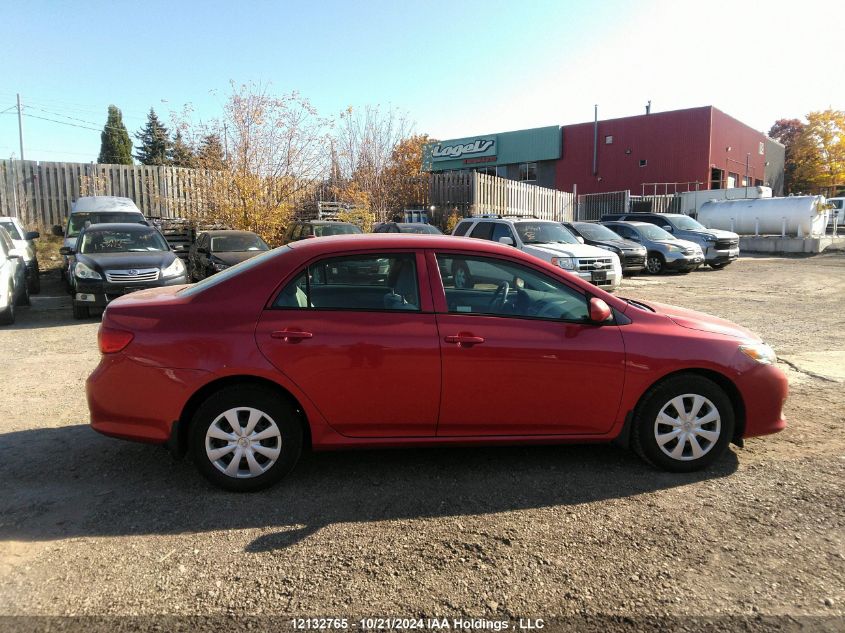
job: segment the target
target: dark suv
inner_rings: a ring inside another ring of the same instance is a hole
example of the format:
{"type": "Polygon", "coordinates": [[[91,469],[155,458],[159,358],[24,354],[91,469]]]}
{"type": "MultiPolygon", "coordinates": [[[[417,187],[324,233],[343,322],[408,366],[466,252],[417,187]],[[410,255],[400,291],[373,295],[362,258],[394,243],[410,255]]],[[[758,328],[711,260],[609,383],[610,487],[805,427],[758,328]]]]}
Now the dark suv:
{"type": "Polygon", "coordinates": [[[336,235],[357,234],[364,233],[359,227],[351,223],[334,220],[295,220],[288,228],[283,239],[283,244],[304,239],[336,235]]]}
{"type": "Polygon", "coordinates": [[[705,263],[715,269],[722,268],[739,257],[739,236],[733,232],[707,228],[691,217],[684,214],[656,213],[626,213],[624,214],[606,214],[601,217],[601,222],[616,221],[624,221],[645,222],[659,227],[670,233],[677,239],[694,242],[700,246],[704,254],[705,263]]]}

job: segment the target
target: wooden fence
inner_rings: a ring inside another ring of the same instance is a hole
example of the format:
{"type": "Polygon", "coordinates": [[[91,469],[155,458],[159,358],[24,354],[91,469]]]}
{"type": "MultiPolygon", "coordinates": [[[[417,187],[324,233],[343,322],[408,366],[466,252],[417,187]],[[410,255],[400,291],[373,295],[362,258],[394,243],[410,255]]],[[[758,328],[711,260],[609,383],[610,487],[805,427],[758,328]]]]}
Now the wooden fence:
{"type": "Polygon", "coordinates": [[[56,224],[64,225],[73,201],[84,195],[110,195],[131,198],[145,215],[168,217],[195,217],[202,214],[205,204],[203,193],[209,191],[208,181],[223,177],[223,173],[172,167],[136,165],[119,165],[0,160],[0,215],[18,216],[26,226],[46,229],[56,224]]]}
{"type": "Polygon", "coordinates": [[[479,173],[473,173],[473,214],[478,215],[490,214],[513,215],[523,214],[560,222],[574,220],[575,196],[569,193],[479,173]]]}

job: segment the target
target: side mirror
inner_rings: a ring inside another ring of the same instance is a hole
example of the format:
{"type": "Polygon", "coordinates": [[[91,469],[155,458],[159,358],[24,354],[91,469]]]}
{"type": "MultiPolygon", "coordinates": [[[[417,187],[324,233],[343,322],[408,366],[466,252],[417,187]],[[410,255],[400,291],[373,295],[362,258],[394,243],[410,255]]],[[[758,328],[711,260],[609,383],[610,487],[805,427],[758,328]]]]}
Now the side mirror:
{"type": "Polygon", "coordinates": [[[638,242],[640,242],[641,241],[639,235],[635,234],[634,234],[627,238],[633,241],[638,242]]]}
{"type": "Polygon", "coordinates": [[[26,233],[24,237],[26,241],[27,240],[31,240],[36,239],[40,237],[40,233],[37,231],[31,231],[26,233]]]}
{"type": "Polygon", "coordinates": [[[514,240],[510,237],[504,236],[499,238],[498,242],[505,245],[512,246],[514,245],[514,240]]]}
{"type": "Polygon", "coordinates": [[[54,225],[51,230],[52,234],[57,237],[61,237],[64,236],[64,228],[59,225],[54,225]]]}
{"type": "Polygon", "coordinates": [[[661,227],[665,230],[669,232],[672,232],[673,230],[672,226],[668,224],[665,224],[661,227]]]}
{"type": "Polygon", "coordinates": [[[584,244],[585,242],[584,238],[580,236],[576,236],[576,239],[579,243],[584,244]]]}
{"type": "Polygon", "coordinates": [[[592,322],[597,323],[602,323],[607,321],[612,318],[612,313],[611,309],[606,302],[598,298],[594,297],[590,299],[589,306],[589,317],[592,322]]]}
{"type": "Polygon", "coordinates": [[[69,256],[73,255],[75,252],[73,248],[65,246],[64,246],[59,249],[59,253],[62,255],[69,256]]]}

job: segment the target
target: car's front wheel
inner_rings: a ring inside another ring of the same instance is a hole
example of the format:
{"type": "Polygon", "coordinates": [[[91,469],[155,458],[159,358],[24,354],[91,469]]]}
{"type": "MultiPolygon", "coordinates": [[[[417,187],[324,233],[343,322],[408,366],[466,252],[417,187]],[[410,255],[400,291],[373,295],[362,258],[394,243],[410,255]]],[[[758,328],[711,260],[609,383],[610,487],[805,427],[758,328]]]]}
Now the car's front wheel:
{"type": "Polygon", "coordinates": [[[28,278],[29,290],[31,294],[39,294],[41,289],[40,275],[37,260],[34,265],[33,272],[28,278]]]}
{"type": "Polygon", "coordinates": [[[699,375],[688,374],[673,377],[659,384],[647,393],[637,408],[632,431],[632,444],[635,451],[648,462],[667,470],[677,472],[690,472],[706,467],[721,456],[726,450],[734,432],[735,416],[731,401],[722,388],[712,381],[699,375]]]}
{"type": "Polygon", "coordinates": [[[666,271],[665,261],[662,255],[656,252],[652,252],[647,255],[646,264],[646,270],[651,274],[661,274],[666,271]]]}
{"type": "Polygon", "coordinates": [[[193,417],[190,434],[190,446],[192,457],[199,471],[213,484],[231,491],[254,491],[273,485],[293,469],[301,454],[303,439],[302,428],[295,409],[282,397],[267,388],[251,385],[232,385],[211,395],[198,409],[193,417]]]}

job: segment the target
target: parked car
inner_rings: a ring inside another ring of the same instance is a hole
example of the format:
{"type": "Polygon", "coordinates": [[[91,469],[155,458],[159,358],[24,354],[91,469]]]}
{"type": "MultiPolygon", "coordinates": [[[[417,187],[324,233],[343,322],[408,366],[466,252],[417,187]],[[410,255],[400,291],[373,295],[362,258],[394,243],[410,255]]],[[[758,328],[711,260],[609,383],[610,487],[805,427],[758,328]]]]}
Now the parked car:
{"type": "Polygon", "coordinates": [[[374,233],[400,233],[423,234],[429,234],[440,235],[443,233],[436,227],[429,224],[418,222],[409,223],[397,222],[386,222],[378,224],[373,230],[374,233]]]}
{"type": "MultiPolygon", "coordinates": [[[[72,205],[66,228],[54,227],[54,232],[58,235],[64,235],[63,247],[75,250],[78,237],[81,232],[87,225],[111,223],[122,223],[129,222],[133,223],[146,224],[147,220],[132,200],[123,197],[107,196],[87,196],[78,198],[72,205]]],[[[72,289],[71,278],[68,273],[72,261],[72,257],[63,255],[62,278],[68,282],[68,289],[72,289]]]]}
{"type": "Polygon", "coordinates": [[[827,201],[831,208],[829,214],[828,227],[832,228],[835,222],[838,231],[845,228],[845,197],[835,197],[833,198],[828,198],[827,201]]]}
{"type": "Polygon", "coordinates": [[[33,241],[41,236],[38,231],[26,231],[18,218],[6,216],[0,218],[0,227],[5,228],[11,238],[15,248],[21,255],[25,264],[28,289],[31,294],[38,294],[40,290],[40,274],[36,249],[33,241]]]}
{"type": "Polygon", "coordinates": [[[288,228],[283,239],[283,244],[304,239],[336,235],[357,234],[364,233],[359,227],[351,223],[333,220],[296,220],[288,228]]]}
{"type": "Polygon", "coordinates": [[[255,233],[248,231],[222,230],[213,230],[200,233],[189,251],[187,263],[188,274],[191,281],[198,281],[268,250],[269,246],[255,233]]]}
{"type": "Polygon", "coordinates": [[[646,270],[652,274],[660,274],[670,271],[688,273],[700,267],[704,261],[704,256],[700,247],[693,242],[677,239],[671,234],[660,228],[648,223],[629,221],[612,221],[601,223],[623,238],[642,244],[647,249],[646,264],[646,270]]]}
{"type": "Polygon", "coordinates": [[[601,221],[632,221],[649,223],[659,227],[672,234],[675,238],[695,243],[700,247],[704,255],[704,262],[715,269],[719,269],[736,260],[739,256],[739,238],[738,234],[728,231],[707,228],[696,220],[684,214],[656,213],[629,213],[625,214],[610,214],[602,216],[601,221]]]}
{"type": "Polygon", "coordinates": [[[20,305],[29,305],[30,301],[23,255],[15,246],[7,230],[0,225],[0,325],[6,325],[13,324],[15,320],[15,306],[20,305]]]}
{"type": "Polygon", "coordinates": [[[684,472],[704,468],[722,455],[729,443],[782,430],[787,381],[775,364],[775,353],[750,331],[718,318],[681,308],[615,297],[550,263],[499,243],[437,236],[370,235],[301,242],[269,251],[189,287],[152,289],[124,296],[109,304],[99,329],[100,362],[86,382],[92,428],[106,435],[167,446],[179,456],[189,450],[198,469],[213,483],[229,490],[254,490],[273,484],[294,467],[303,449],[325,450],[345,448],[629,441],[631,447],[648,461],[666,470],[684,472]],[[497,283],[462,288],[438,273],[446,259],[495,269],[497,283]],[[389,275],[378,285],[369,278],[334,277],[334,269],[353,261],[361,269],[387,258],[389,275]],[[372,386],[390,383],[391,389],[376,394],[372,386]],[[324,280],[313,274],[318,267],[331,272],[324,280]]]}
{"type": "Polygon", "coordinates": [[[564,226],[577,237],[583,238],[584,243],[615,253],[619,257],[622,268],[623,274],[630,274],[641,272],[645,267],[647,248],[631,240],[624,239],[607,227],[597,223],[589,222],[563,222],[564,226]]]}
{"type": "Polygon", "coordinates": [[[78,251],[65,246],[59,251],[74,258],[70,271],[73,296],[72,302],[73,316],[78,319],[88,318],[91,308],[103,308],[112,300],[125,294],[148,288],[187,284],[186,266],[171,249],[165,239],[155,228],[141,224],[110,223],[89,225],[80,232],[77,243],[78,251]]]}
{"type": "MultiPolygon", "coordinates": [[[[602,249],[583,244],[559,223],[528,217],[479,216],[461,220],[454,229],[452,235],[483,239],[505,244],[551,263],[607,290],[615,290],[621,282],[622,276],[621,264],[617,255],[602,249]]],[[[467,287],[473,282],[469,270],[459,264],[452,272],[458,284],[467,287]]]]}

